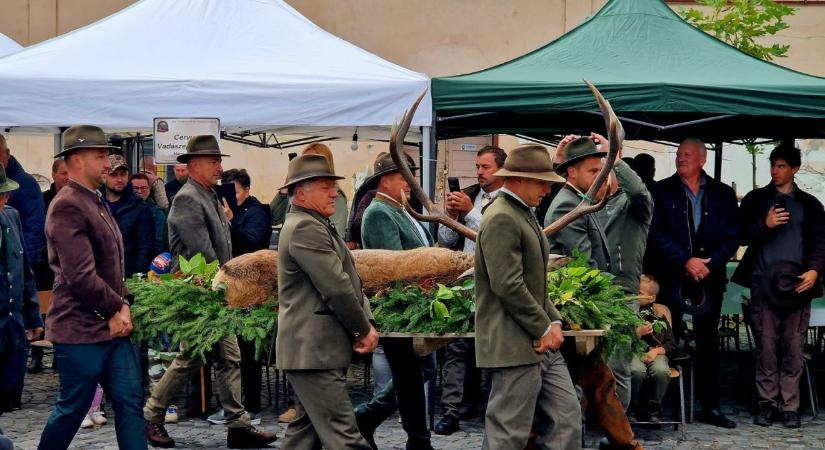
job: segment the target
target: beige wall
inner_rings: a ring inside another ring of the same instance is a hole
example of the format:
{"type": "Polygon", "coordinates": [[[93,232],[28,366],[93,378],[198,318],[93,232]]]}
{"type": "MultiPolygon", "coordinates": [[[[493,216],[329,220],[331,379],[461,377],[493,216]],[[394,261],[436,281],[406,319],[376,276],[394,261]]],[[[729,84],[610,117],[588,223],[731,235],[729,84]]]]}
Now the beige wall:
{"type": "MultiPolygon", "coordinates": [[[[604,4],[602,0],[286,0],[297,10],[326,30],[390,61],[431,76],[449,75],[478,70],[506,61],[543,45],[574,27],[604,4]]],[[[1,0],[0,31],[24,45],[34,44],[93,22],[131,4],[133,0],[1,0]]],[[[791,45],[789,57],[779,60],[782,65],[813,74],[825,75],[825,35],[821,31],[821,24],[825,22],[825,2],[810,1],[804,3],[790,2],[801,9],[789,21],[791,28],[781,33],[777,41],[791,45]]],[[[267,201],[284,177],[288,150],[258,149],[224,141],[224,148],[233,156],[227,159],[226,167],[246,167],[253,177],[253,194],[267,201]]],[[[30,171],[49,175],[52,137],[14,137],[9,140],[13,151],[30,171]]],[[[352,174],[369,166],[377,153],[386,150],[386,143],[373,143],[371,152],[363,141],[356,153],[349,149],[350,141],[332,143],[338,171],[349,178],[343,185],[351,186],[352,174]]],[[[461,142],[445,142],[439,153],[439,173],[450,167],[461,175],[463,183],[469,182],[472,170],[466,154],[444,159],[443,149],[457,147],[461,142]]],[[[650,148],[660,157],[660,175],[671,172],[669,148],[628,142],[628,154],[638,148],[650,148]]],[[[506,150],[518,144],[516,138],[502,137],[499,142],[506,150]]],[[[671,2],[673,8],[686,7],[685,2],[671,2]]]]}

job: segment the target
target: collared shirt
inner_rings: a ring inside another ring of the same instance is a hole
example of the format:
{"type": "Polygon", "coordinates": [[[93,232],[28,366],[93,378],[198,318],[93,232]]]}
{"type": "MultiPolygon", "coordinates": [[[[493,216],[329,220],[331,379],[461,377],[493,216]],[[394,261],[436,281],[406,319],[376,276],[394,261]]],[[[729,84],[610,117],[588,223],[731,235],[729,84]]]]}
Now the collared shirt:
{"type": "Polygon", "coordinates": [[[102,197],[102,194],[100,190],[96,189],[92,189],[86,186],[80,182],[72,178],[69,178],[69,180],[75,183],[79,186],[87,190],[88,191],[93,193],[100,198],[102,197]]]}
{"type": "MultiPolygon", "coordinates": [[[[465,225],[474,231],[478,231],[482,216],[483,209],[497,196],[501,188],[488,193],[482,190],[480,190],[474,201],[473,207],[464,218],[465,225]]],[[[453,245],[458,241],[459,237],[457,232],[445,226],[440,226],[438,232],[438,239],[441,244],[449,247],[453,245]]],[[[474,253],[475,249],[475,242],[466,238],[464,246],[462,250],[467,253],[474,253]]]]}
{"type": "Polygon", "coordinates": [[[704,188],[706,181],[704,175],[700,175],[700,183],[698,193],[694,195],[693,191],[682,180],[682,186],[690,203],[692,215],[694,232],[698,231],[701,221],[703,211],[702,206],[702,202],[704,194],[704,188]]]}

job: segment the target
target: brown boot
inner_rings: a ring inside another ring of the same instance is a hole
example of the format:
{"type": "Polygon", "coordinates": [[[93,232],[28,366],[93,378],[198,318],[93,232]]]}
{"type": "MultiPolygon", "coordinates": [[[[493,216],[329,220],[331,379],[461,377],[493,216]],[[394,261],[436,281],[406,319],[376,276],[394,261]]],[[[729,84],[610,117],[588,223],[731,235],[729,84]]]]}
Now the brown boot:
{"type": "Polygon", "coordinates": [[[148,422],[145,426],[145,432],[147,439],[152,446],[160,448],[175,448],[175,441],[170,437],[163,424],[158,423],[152,424],[148,422]]]}
{"type": "Polygon", "coordinates": [[[227,444],[228,448],[233,449],[259,448],[266,447],[271,443],[277,440],[276,434],[261,431],[252,426],[242,428],[229,428],[227,432],[227,444]]]}

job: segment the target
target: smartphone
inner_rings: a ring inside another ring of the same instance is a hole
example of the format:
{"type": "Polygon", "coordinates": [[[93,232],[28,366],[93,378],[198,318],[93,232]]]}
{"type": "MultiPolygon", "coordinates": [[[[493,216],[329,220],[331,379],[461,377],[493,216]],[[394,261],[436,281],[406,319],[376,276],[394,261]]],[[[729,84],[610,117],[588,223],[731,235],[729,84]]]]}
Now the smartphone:
{"type": "Polygon", "coordinates": [[[298,155],[297,153],[293,152],[289,153],[288,152],[288,157],[289,161],[290,161],[297,157],[298,155]]]}
{"type": "Polygon", "coordinates": [[[778,196],[774,198],[774,202],[773,205],[775,209],[783,209],[787,210],[786,201],[786,199],[782,196],[778,196]]]}
{"type": "Polygon", "coordinates": [[[218,195],[221,200],[225,200],[233,212],[237,211],[238,206],[237,201],[235,186],[234,181],[229,183],[223,184],[217,186],[218,191],[218,195]]]}
{"type": "Polygon", "coordinates": [[[457,177],[448,177],[448,187],[450,192],[457,192],[461,191],[459,181],[457,177]]]}

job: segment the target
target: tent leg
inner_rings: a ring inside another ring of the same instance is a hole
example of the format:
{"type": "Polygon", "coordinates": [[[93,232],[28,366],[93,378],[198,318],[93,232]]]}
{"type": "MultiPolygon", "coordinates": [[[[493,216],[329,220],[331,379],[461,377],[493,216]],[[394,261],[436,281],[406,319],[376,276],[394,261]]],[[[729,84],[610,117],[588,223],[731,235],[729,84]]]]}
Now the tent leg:
{"type": "Polygon", "coordinates": [[[722,153],[723,143],[719,142],[714,145],[714,177],[717,181],[721,181],[722,175],[722,153]]]}

